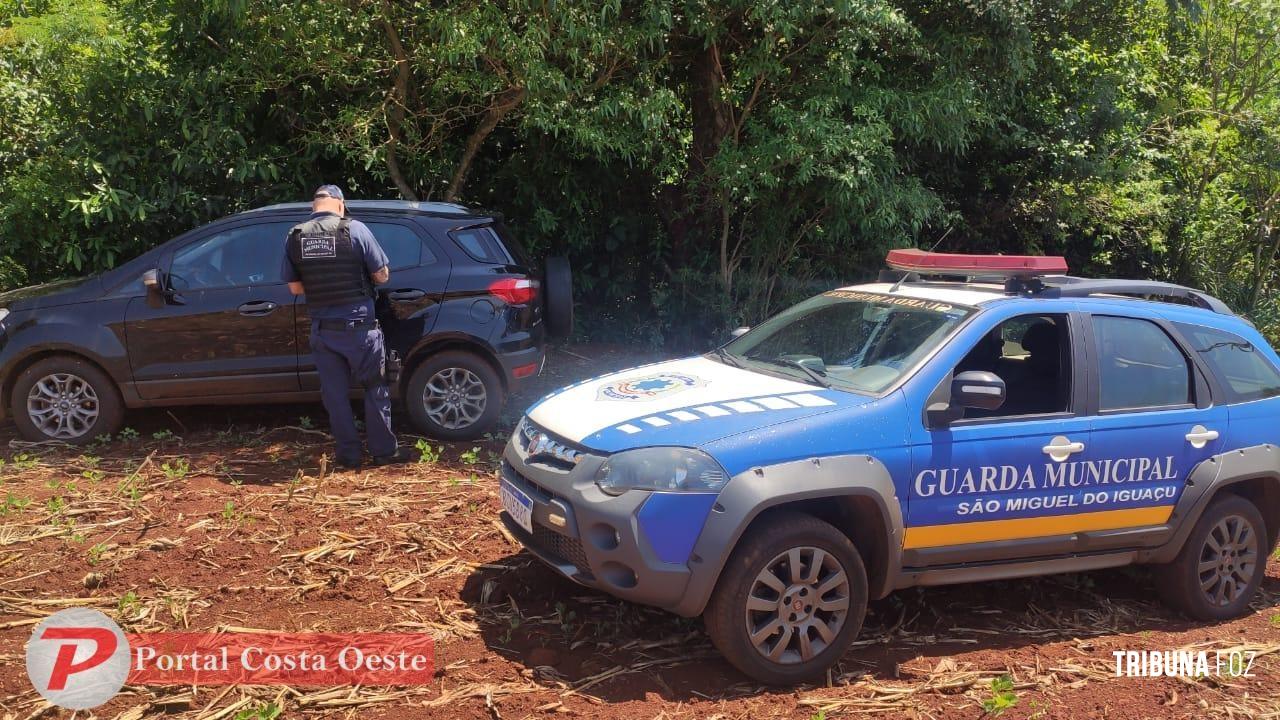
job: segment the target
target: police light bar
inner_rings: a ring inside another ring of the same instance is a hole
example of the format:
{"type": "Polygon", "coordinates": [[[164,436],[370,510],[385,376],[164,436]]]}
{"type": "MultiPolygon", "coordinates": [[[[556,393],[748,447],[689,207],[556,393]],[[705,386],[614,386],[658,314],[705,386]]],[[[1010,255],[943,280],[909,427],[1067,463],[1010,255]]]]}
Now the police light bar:
{"type": "Polygon", "coordinates": [[[991,275],[1009,277],[1029,277],[1067,274],[1068,266],[1064,257],[1054,256],[973,255],[965,254],[937,253],[914,249],[898,249],[889,251],[886,259],[887,265],[894,270],[931,274],[991,275]]]}

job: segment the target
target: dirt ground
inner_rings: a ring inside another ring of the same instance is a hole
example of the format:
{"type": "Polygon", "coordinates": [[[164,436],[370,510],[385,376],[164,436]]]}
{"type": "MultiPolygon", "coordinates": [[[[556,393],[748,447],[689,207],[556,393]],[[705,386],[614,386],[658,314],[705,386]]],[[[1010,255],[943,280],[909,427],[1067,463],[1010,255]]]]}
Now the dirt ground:
{"type": "Polygon", "coordinates": [[[156,716],[268,720],[275,716],[389,718],[828,718],[867,715],[921,718],[1178,718],[1280,718],[1280,559],[1271,558],[1264,587],[1249,617],[1215,625],[1193,623],[1164,610],[1141,569],[905,591],[873,604],[860,639],[823,686],[767,690],[748,681],[717,656],[698,622],[613,600],[560,579],[523,552],[500,528],[495,466],[506,434],[520,414],[542,391],[611,369],[652,359],[610,347],[581,346],[555,351],[539,390],[513,399],[499,431],[483,443],[430,444],[442,453],[413,465],[332,476],[321,460],[329,446],[319,406],[159,410],[131,413],[121,438],[85,450],[17,443],[10,425],[0,431],[0,718],[71,717],[46,705],[26,680],[22,650],[33,627],[45,614],[70,606],[99,607],[131,632],[249,628],[284,631],[387,631],[431,633],[437,642],[437,684],[419,688],[131,687],[92,715],[133,719],[156,716]],[[1196,679],[1116,678],[1113,651],[1185,649],[1257,652],[1249,677],[1212,676],[1196,679]]]}

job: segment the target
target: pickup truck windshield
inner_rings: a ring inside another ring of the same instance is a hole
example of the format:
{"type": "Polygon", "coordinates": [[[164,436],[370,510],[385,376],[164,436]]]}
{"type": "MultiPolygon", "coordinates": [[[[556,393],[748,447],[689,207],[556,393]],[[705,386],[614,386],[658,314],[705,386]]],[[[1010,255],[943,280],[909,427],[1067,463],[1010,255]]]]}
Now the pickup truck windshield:
{"type": "Polygon", "coordinates": [[[891,385],[943,342],[962,321],[974,312],[974,308],[903,296],[839,289],[819,295],[780,313],[724,347],[717,355],[723,361],[754,369],[791,375],[800,380],[858,393],[877,394],[891,385]]]}

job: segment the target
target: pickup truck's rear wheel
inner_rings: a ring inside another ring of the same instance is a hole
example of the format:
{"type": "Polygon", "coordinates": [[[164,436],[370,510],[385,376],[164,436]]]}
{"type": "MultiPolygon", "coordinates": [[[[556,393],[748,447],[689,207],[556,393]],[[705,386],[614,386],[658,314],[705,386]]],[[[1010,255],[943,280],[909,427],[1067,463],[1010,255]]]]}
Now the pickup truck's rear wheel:
{"type": "Polygon", "coordinates": [[[730,557],[703,617],[714,645],[730,663],[749,676],[766,684],[785,685],[819,677],[843,655],[860,630],[865,614],[868,594],[865,568],[853,543],[832,525],[806,514],[790,513],[774,516],[755,526],[730,557]]]}
{"type": "Polygon", "coordinates": [[[1265,524],[1256,506],[1245,498],[1230,493],[1216,499],[1206,508],[1174,561],[1156,568],[1156,577],[1162,599],[1196,620],[1217,621],[1238,617],[1246,612],[1265,573],[1265,524]]]}
{"type": "Polygon", "coordinates": [[[14,385],[11,398],[11,408],[16,425],[23,436],[31,441],[60,441],[72,444],[86,444],[101,435],[113,433],[121,424],[123,417],[123,404],[115,385],[105,373],[86,361],[72,357],[53,357],[38,361],[19,375],[14,385]]]}
{"type": "Polygon", "coordinates": [[[435,438],[450,440],[469,440],[481,436],[498,418],[504,402],[502,383],[492,366],[481,357],[466,351],[445,351],[430,357],[415,369],[406,390],[406,406],[416,427],[423,433],[435,438]]]}

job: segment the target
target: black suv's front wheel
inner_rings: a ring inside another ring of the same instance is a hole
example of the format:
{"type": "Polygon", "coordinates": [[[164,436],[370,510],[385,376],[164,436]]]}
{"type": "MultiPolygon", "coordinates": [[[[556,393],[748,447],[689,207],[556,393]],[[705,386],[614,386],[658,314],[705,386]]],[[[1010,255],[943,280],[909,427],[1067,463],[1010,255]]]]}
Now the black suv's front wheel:
{"type": "Polygon", "coordinates": [[[71,444],[84,444],[101,435],[113,433],[123,420],[123,404],[115,385],[109,377],[95,366],[79,358],[55,356],[38,361],[21,373],[15,381],[11,397],[11,408],[16,425],[23,436],[32,441],[59,441],[71,444]]]}
{"type": "Polygon", "coordinates": [[[766,684],[785,685],[818,678],[844,654],[859,632],[866,612],[868,594],[866,574],[860,555],[848,537],[828,523],[806,514],[788,513],[773,516],[754,526],[729,559],[703,617],[714,645],[729,662],[749,676],[766,684]]]}
{"type": "Polygon", "coordinates": [[[451,350],[432,355],[415,369],[408,383],[405,398],[407,409],[416,427],[427,436],[446,440],[470,440],[479,437],[497,420],[504,402],[502,382],[492,366],[482,358],[470,352],[451,350]]]}

